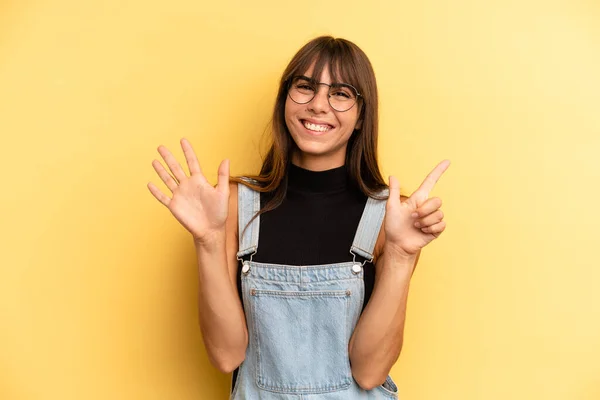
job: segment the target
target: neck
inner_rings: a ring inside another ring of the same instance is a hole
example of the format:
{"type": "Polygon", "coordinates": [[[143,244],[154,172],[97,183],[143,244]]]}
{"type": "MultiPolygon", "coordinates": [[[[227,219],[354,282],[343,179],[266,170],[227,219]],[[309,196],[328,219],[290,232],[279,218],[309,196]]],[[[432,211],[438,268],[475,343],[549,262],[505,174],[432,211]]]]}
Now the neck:
{"type": "Polygon", "coordinates": [[[324,171],[340,167],[345,165],[345,148],[344,151],[333,155],[315,155],[304,153],[298,150],[293,153],[291,159],[291,163],[297,166],[310,171],[324,171]]]}
{"type": "Polygon", "coordinates": [[[288,192],[316,193],[333,193],[346,190],[349,184],[346,169],[344,165],[340,167],[322,171],[315,171],[304,169],[291,163],[288,173],[288,192]]]}

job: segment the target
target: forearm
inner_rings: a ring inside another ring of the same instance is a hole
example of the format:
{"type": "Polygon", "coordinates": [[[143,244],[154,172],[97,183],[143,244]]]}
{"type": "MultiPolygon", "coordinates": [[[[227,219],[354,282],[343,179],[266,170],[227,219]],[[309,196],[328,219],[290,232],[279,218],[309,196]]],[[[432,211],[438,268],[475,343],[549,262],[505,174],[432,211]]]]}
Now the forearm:
{"type": "Polygon", "coordinates": [[[370,389],[383,383],[389,371],[399,356],[402,346],[407,302],[410,280],[417,257],[410,257],[400,256],[392,250],[385,248],[377,264],[377,270],[375,282],[371,297],[356,326],[349,344],[349,353],[353,376],[363,389],[370,389]]]}
{"type": "Polygon", "coordinates": [[[240,365],[244,359],[248,341],[248,337],[244,312],[237,291],[229,278],[225,242],[225,236],[207,244],[196,244],[196,250],[199,272],[199,294],[198,298],[200,327],[208,356],[213,365],[223,372],[228,373],[240,365]]]}

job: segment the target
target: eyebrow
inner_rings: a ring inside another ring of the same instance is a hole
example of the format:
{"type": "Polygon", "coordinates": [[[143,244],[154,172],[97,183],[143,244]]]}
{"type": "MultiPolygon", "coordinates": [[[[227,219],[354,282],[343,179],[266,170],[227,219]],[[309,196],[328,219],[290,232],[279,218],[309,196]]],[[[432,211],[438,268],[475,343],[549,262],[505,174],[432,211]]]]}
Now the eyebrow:
{"type": "MultiPolygon", "coordinates": [[[[322,83],[317,81],[314,78],[303,75],[299,75],[298,78],[305,80],[309,82],[316,83],[316,84],[320,83],[322,83]]],[[[344,86],[353,88],[355,87],[347,83],[337,82],[333,82],[328,86],[344,86]]]]}

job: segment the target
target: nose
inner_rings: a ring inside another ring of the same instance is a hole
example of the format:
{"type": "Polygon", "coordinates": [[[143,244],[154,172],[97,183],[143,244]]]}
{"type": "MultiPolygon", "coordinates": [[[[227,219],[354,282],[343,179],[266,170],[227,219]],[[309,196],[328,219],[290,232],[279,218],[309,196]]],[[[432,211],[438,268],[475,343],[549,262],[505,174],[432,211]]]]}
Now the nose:
{"type": "Polygon", "coordinates": [[[324,85],[320,85],[318,90],[314,97],[308,104],[308,109],[315,113],[321,113],[326,112],[330,109],[329,98],[329,87],[324,85]]]}

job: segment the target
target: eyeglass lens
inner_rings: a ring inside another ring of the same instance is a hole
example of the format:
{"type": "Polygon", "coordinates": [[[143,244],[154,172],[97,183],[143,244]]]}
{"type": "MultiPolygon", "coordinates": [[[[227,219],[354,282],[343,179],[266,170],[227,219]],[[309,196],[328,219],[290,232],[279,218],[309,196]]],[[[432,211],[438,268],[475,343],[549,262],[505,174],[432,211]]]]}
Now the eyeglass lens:
{"type": "MultiPolygon", "coordinates": [[[[358,94],[355,88],[347,84],[339,83],[335,83],[330,85],[328,93],[328,98],[330,106],[337,111],[348,111],[356,102],[358,94]]],[[[314,97],[318,90],[320,84],[314,82],[304,77],[295,77],[292,81],[289,90],[289,96],[295,103],[304,104],[309,103],[314,97]]]]}

